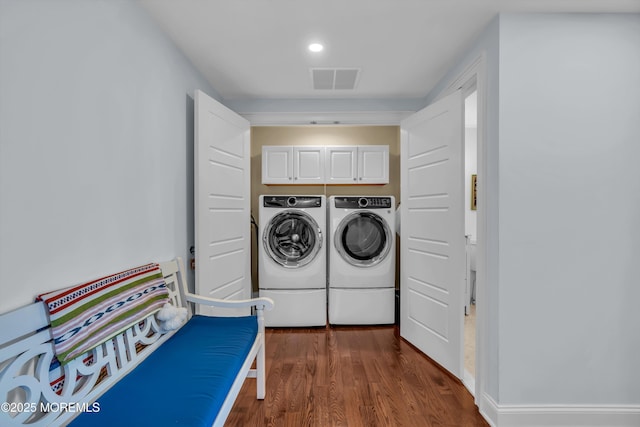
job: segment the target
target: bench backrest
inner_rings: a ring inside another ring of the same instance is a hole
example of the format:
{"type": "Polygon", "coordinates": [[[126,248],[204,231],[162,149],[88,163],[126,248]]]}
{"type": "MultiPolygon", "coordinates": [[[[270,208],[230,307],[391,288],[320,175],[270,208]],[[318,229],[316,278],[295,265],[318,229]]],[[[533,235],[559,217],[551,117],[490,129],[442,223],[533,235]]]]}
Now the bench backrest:
{"type": "MultiPolygon", "coordinates": [[[[89,404],[137,365],[176,331],[161,334],[154,315],[150,316],[92,350],[62,366],[55,362],[48,317],[43,302],[37,302],[0,316],[0,402],[3,406],[0,412],[0,425],[60,425],[72,418],[78,411],[93,410],[89,404]]],[[[186,292],[182,262],[180,258],[160,264],[169,292],[170,300],[175,307],[187,307],[191,317],[191,310],[188,304],[184,304],[186,292]]]]}

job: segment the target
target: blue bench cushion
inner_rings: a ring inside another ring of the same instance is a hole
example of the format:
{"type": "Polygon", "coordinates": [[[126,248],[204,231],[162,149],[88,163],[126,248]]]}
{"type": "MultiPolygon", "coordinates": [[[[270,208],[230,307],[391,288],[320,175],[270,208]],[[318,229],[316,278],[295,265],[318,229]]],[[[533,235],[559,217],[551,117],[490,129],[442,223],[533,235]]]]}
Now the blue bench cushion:
{"type": "Polygon", "coordinates": [[[258,330],[256,317],[218,317],[194,316],[178,332],[157,349],[145,360],[98,399],[100,406],[99,412],[81,413],[70,425],[74,427],[86,426],[90,427],[130,425],[135,426],[211,426],[224,401],[227,394],[254,342],[258,330]]]}

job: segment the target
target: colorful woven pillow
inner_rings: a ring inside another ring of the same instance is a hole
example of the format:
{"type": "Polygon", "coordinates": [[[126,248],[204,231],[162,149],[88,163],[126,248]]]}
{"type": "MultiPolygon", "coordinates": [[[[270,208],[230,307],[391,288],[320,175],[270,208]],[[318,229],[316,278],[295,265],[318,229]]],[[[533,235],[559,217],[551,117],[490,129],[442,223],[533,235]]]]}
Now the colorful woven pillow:
{"type": "Polygon", "coordinates": [[[60,363],[64,364],[87,351],[92,349],[158,310],[169,300],[166,285],[159,265],[152,263],[128,270],[80,285],[40,295],[37,300],[43,300],[48,310],[55,352],[60,363]]]}

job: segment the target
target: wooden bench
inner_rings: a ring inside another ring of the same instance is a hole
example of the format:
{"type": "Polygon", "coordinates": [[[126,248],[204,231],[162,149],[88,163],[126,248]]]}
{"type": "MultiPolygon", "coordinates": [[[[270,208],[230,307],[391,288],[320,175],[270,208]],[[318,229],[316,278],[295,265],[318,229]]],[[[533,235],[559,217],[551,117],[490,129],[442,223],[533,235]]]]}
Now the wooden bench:
{"type": "Polygon", "coordinates": [[[169,293],[170,302],[175,306],[188,308],[188,321],[177,330],[162,333],[154,314],[149,316],[95,348],[61,366],[56,365],[47,310],[43,302],[37,302],[0,316],[0,426],[16,425],[75,426],[154,425],[223,426],[246,377],[257,377],[257,399],[265,397],[265,343],[263,310],[272,308],[273,303],[268,297],[239,301],[219,300],[195,295],[187,291],[182,261],[177,259],[160,265],[169,293]],[[192,303],[224,308],[252,308],[254,315],[237,317],[212,317],[193,314],[192,303]]]}

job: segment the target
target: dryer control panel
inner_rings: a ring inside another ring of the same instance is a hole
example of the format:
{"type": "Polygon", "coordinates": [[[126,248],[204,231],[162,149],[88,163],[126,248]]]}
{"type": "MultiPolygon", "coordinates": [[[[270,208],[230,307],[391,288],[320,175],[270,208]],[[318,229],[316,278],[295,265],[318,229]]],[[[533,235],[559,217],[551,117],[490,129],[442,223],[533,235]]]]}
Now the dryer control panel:
{"type": "Polygon", "coordinates": [[[344,197],[335,197],[335,208],[354,209],[388,209],[392,208],[392,197],[359,196],[348,196],[344,197]]]}
{"type": "Polygon", "coordinates": [[[264,196],[263,201],[263,207],[268,208],[318,208],[322,207],[322,197],[316,196],[264,196]]]}

